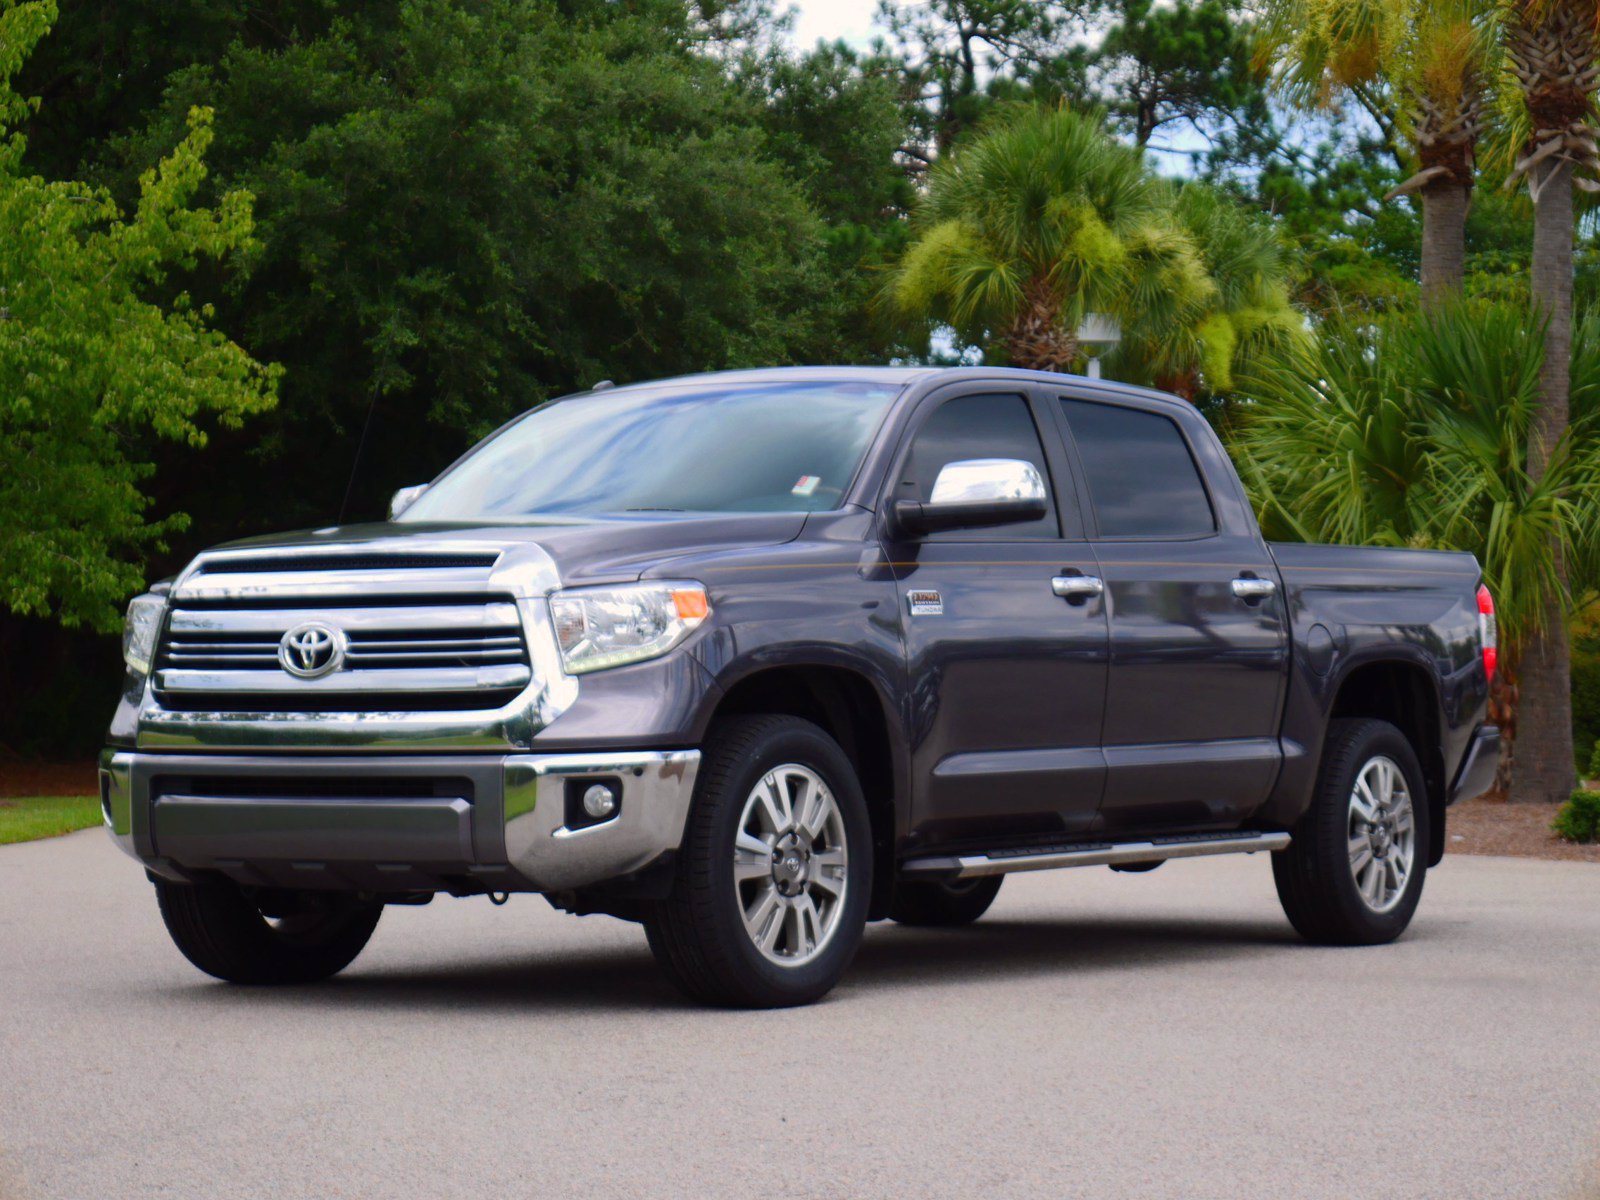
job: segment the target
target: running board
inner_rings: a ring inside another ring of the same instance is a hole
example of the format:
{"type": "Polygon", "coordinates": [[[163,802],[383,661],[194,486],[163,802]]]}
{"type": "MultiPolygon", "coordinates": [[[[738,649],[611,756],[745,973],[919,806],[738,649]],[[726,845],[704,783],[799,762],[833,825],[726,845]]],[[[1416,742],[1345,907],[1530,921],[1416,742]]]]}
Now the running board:
{"type": "Polygon", "coordinates": [[[934,877],[946,880],[968,879],[1014,872],[1086,866],[1157,863],[1168,859],[1281,850],[1287,847],[1291,837],[1285,832],[1255,832],[1158,838],[1133,842],[1080,843],[1056,846],[1038,846],[968,855],[927,857],[909,860],[900,865],[903,877],[934,877]]]}

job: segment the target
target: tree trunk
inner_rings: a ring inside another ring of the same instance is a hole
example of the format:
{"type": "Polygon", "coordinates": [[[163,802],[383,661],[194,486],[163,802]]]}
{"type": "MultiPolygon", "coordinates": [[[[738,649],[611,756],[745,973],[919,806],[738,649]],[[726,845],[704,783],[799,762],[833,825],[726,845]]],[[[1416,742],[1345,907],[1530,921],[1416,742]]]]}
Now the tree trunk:
{"type": "MultiPolygon", "coordinates": [[[[1532,300],[1548,322],[1539,385],[1539,398],[1529,442],[1528,467],[1534,478],[1542,477],[1569,420],[1574,220],[1572,163],[1558,158],[1536,168],[1532,300]]],[[[1543,628],[1532,633],[1520,656],[1518,742],[1510,796],[1512,802],[1564,802],[1576,786],[1570,683],[1570,641],[1564,601],[1560,595],[1544,597],[1543,628]]],[[[1551,546],[1560,578],[1565,581],[1565,564],[1559,543],[1551,546]]]]}
{"type": "Polygon", "coordinates": [[[1022,308],[1005,334],[1007,355],[1011,366],[1041,371],[1065,372],[1077,357],[1079,349],[1076,331],[1063,328],[1060,303],[1048,280],[1041,276],[1031,280],[1025,289],[1022,308]]]}
{"type": "Polygon", "coordinates": [[[1420,273],[1421,295],[1424,308],[1432,308],[1460,297],[1463,289],[1465,268],[1465,229],[1470,200],[1470,189],[1453,178],[1442,178],[1421,188],[1422,234],[1420,273]]]}

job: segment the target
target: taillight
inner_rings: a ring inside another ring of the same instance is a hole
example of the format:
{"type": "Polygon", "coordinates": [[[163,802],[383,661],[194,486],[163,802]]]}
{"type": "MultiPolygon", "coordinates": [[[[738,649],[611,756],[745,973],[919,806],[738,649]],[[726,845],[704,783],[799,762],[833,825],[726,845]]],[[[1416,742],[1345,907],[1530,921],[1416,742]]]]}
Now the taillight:
{"type": "Polygon", "coordinates": [[[1487,587],[1480,585],[1477,591],[1479,633],[1484,665],[1487,676],[1492,680],[1497,666],[1497,625],[1493,598],[1487,587]]]}

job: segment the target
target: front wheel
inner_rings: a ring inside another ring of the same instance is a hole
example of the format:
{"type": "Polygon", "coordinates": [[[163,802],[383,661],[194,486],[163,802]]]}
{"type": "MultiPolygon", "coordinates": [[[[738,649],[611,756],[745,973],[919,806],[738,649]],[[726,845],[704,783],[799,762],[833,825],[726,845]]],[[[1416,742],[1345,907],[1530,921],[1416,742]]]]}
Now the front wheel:
{"type": "Polygon", "coordinates": [[[1382,720],[1358,719],[1331,722],[1312,804],[1295,828],[1289,848],[1272,855],[1275,883],[1286,914],[1297,931],[1311,942],[1338,945],[1370,945],[1392,941],[1407,928],[1421,898],[1429,843],[1429,811],[1422,773],[1412,746],[1398,729],[1382,720]]]}
{"type": "Polygon", "coordinates": [[[160,911],[173,942],[189,961],[203,972],[232,983],[256,985],[306,983],[329,978],[349,965],[367,944],[382,913],[382,906],[357,902],[337,895],[274,893],[266,900],[253,900],[230,883],[182,884],[157,881],[155,885],[160,911]]]}
{"type": "Polygon", "coordinates": [[[645,923],[650,947],[672,981],[693,999],[721,1005],[765,1008],[806,1004],[826,994],[841,977],[861,942],[872,879],[872,842],[864,798],[850,762],[835,742],[812,723],[788,716],[736,717],[716,727],[706,745],[671,897],[655,906],[645,923]]]}

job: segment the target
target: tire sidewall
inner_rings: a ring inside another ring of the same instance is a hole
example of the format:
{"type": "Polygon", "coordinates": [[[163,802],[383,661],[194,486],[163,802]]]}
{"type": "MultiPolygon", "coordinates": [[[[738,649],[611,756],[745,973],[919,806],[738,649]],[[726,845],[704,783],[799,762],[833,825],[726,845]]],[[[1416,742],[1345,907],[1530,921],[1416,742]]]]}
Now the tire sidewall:
{"type": "Polygon", "coordinates": [[[872,840],[864,798],[851,762],[822,730],[797,722],[761,738],[751,752],[725,775],[725,785],[713,796],[701,797],[713,805],[711,880],[717,920],[727,927],[744,971],[759,981],[763,989],[795,998],[820,996],[831,988],[851,962],[863,937],[872,879],[872,840]],[[833,935],[820,954],[805,964],[787,967],[769,961],[749,938],[733,878],[734,844],[746,800],[761,778],[775,767],[792,762],[816,772],[832,792],[838,806],[847,839],[847,885],[844,907],[833,935]]]}
{"type": "Polygon", "coordinates": [[[1428,797],[1422,772],[1412,746],[1398,730],[1384,723],[1373,722],[1363,727],[1352,741],[1344,758],[1323,782],[1320,810],[1317,814],[1324,869],[1329,873],[1337,900],[1350,923],[1364,930],[1374,940],[1392,940],[1407,928],[1419,904],[1427,870],[1431,831],[1428,797]],[[1363,900],[1349,866],[1349,799],[1357,778],[1369,762],[1378,757],[1387,757],[1399,767],[1411,797],[1415,835],[1413,866],[1400,902],[1387,912],[1375,912],[1363,900]]]}

